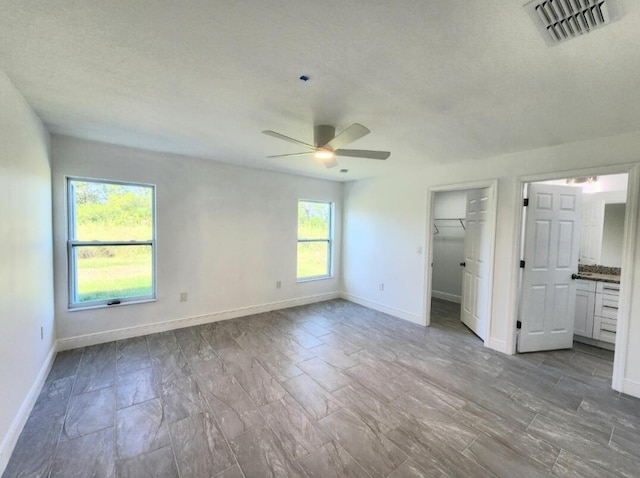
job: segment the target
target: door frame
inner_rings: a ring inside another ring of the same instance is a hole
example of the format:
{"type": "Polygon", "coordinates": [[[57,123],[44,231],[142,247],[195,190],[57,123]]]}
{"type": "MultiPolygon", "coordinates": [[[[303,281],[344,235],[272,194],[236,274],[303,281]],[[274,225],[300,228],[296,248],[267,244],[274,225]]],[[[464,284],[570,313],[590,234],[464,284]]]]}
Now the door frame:
{"type": "MultiPolygon", "coordinates": [[[[520,253],[523,239],[523,213],[524,187],[526,183],[562,179],[573,177],[597,176],[615,174],[628,174],[627,194],[625,212],[625,223],[623,237],[621,282],[612,381],[612,389],[622,392],[624,387],[625,365],[628,347],[628,337],[634,275],[633,271],[636,257],[635,236],[638,229],[638,217],[640,194],[640,164],[622,164],[609,166],[567,170],[516,177],[517,201],[514,222],[516,230],[514,245],[516,249],[516,257],[521,258],[520,253]]],[[[519,284],[520,279],[516,279],[511,285],[511,294],[515,298],[512,309],[514,320],[509,322],[509,329],[507,337],[512,341],[508,346],[515,354],[516,338],[516,322],[519,318],[520,295],[519,284]]],[[[519,265],[514,264],[514,277],[518,278],[519,265]]]]}
{"type": "Polygon", "coordinates": [[[434,243],[433,238],[434,226],[435,196],[437,192],[455,191],[488,188],[492,199],[491,210],[492,223],[489,227],[490,239],[490,249],[489,286],[488,311],[487,318],[485,347],[489,343],[490,339],[494,286],[495,250],[497,219],[498,191],[498,179],[478,181],[432,186],[427,189],[427,209],[425,235],[425,285],[425,290],[423,308],[423,320],[425,326],[429,326],[431,322],[432,276],[433,248],[434,243]]]}

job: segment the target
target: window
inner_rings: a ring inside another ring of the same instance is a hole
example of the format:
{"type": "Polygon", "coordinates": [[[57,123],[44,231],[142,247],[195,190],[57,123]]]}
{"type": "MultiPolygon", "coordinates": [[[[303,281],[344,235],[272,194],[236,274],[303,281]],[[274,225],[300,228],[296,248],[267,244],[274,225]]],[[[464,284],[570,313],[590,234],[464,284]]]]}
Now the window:
{"type": "Polygon", "coordinates": [[[332,229],[332,204],[327,202],[305,201],[300,200],[298,204],[298,232],[297,255],[297,280],[304,280],[331,277],[332,229]]]}
{"type": "Polygon", "coordinates": [[[155,186],[70,178],[67,180],[68,200],[68,219],[69,308],[77,308],[117,304],[155,299],[155,186]]]}

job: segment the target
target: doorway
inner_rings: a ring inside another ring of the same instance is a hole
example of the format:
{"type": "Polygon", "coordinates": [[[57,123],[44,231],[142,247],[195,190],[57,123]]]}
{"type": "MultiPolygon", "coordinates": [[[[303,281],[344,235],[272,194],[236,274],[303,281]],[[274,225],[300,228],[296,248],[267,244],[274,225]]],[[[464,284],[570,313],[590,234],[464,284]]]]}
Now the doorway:
{"type": "Polygon", "coordinates": [[[574,348],[574,341],[607,350],[615,350],[622,271],[628,188],[628,173],[594,176],[572,177],[552,180],[523,183],[525,201],[522,210],[520,294],[516,343],[518,352],[526,352],[574,348]]]}
{"type": "Polygon", "coordinates": [[[430,190],[429,226],[430,242],[428,278],[426,313],[427,321],[426,325],[430,325],[433,316],[434,325],[456,327],[460,327],[460,322],[484,341],[487,340],[490,324],[490,308],[492,288],[496,206],[495,196],[496,184],[492,181],[467,186],[434,188],[430,190]]]}

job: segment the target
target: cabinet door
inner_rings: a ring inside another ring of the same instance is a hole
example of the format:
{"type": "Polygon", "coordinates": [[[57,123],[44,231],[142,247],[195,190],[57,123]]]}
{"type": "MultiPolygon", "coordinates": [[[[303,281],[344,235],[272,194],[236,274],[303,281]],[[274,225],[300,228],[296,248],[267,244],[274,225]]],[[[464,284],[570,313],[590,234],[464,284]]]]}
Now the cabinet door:
{"type": "MultiPolygon", "coordinates": [[[[593,338],[606,342],[615,343],[616,332],[617,328],[618,302],[618,297],[614,294],[619,292],[615,287],[613,290],[607,289],[610,293],[596,293],[595,298],[595,313],[593,329],[593,338]]],[[[605,288],[599,284],[599,291],[605,288]]]]}
{"type": "Polygon", "coordinates": [[[605,201],[593,201],[591,202],[585,202],[583,206],[581,234],[580,239],[580,262],[583,264],[596,264],[600,263],[603,233],[605,201]]]}
{"type": "Polygon", "coordinates": [[[574,335],[578,335],[590,338],[593,337],[594,311],[595,305],[595,292],[591,292],[577,289],[576,294],[575,321],[574,322],[574,335]]]}

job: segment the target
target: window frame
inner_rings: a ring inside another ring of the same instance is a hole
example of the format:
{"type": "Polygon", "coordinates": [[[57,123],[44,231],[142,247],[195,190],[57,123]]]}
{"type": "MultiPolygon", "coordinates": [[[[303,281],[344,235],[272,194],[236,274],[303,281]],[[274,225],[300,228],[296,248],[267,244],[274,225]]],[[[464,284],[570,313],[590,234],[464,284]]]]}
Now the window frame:
{"type": "Polygon", "coordinates": [[[334,201],[318,200],[298,199],[296,211],[297,212],[300,202],[324,204],[329,206],[329,229],[328,238],[324,239],[315,239],[299,238],[299,223],[297,219],[296,223],[296,235],[297,239],[296,246],[296,282],[299,283],[312,281],[329,279],[333,278],[333,254],[334,226],[335,215],[334,212],[334,201]],[[315,276],[299,277],[297,271],[299,257],[298,256],[298,244],[303,243],[315,243],[313,242],[327,243],[327,248],[328,252],[327,257],[327,274],[315,276]]]}
{"type": "Polygon", "coordinates": [[[66,189],[67,239],[67,250],[68,310],[71,311],[109,307],[157,301],[156,235],[156,186],[152,184],[115,180],[70,176],[66,176],[65,185],[66,189]],[[76,219],[76,206],[74,194],[74,190],[71,186],[72,181],[78,181],[95,183],[137,187],[151,188],[152,230],[152,239],[143,241],[134,240],[130,241],[81,241],[75,239],[76,219]],[[152,270],[151,276],[152,282],[152,294],[141,296],[114,298],[81,302],[77,301],[77,267],[74,249],[87,246],[151,246],[152,270]]]}

